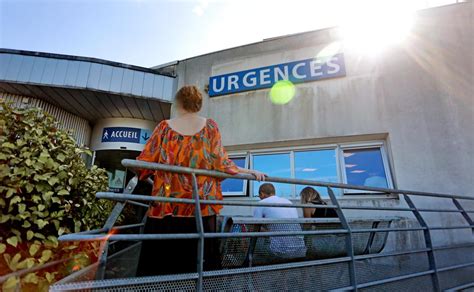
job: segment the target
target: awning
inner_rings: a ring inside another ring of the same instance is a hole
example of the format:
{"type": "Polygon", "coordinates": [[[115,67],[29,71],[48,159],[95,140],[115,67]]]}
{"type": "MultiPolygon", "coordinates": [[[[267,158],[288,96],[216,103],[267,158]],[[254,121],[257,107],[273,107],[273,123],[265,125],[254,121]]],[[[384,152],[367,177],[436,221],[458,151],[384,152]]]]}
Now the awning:
{"type": "Polygon", "coordinates": [[[169,118],[171,101],[176,89],[176,79],[172,76],[160,74],[151,69],[91,58],[5,49],[0,49],[0,90],[5,92],[39,98],[84,118],[90,121],[112,117],[133,118],[159,121],[165,118],[169,118]]]}

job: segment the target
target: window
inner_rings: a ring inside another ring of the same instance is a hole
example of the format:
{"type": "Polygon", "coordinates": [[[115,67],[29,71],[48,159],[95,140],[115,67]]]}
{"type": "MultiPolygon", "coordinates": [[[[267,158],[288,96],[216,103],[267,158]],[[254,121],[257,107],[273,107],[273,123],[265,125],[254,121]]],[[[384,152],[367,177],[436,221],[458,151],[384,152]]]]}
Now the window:
{"type": "MultiPolygon", "coordinates": [[[[344,179],[347,184],[374,187],[387,188],[391,188],[392,184],[390,178],[387,174],[389,171],[382,145],[377,147],[369,147],[347,148],[342,149],[342,164],[344,168],[344,179]]],[[[360,192],[362,191],[350,190],[346,190],[346,192],[360,192]]]]}
{"type": "MultiPolygon", "coordinates": [[[[221,184],[223,195],[224,196],[245,196],[246,194],[247,183],[245,180],[237,179],[224,179],[221,184]]],[[[248,168],[248,165],[246,156],[237,156],[229,158],[238,166],[242,168],[248,168]]]]}
{"type": "MultiPolygon", "coordinates": [[[[270,154],[254,155],[252,168],[260,171],[265,173],[269,176],[282,177],[287,178],[291,178],[290,153],[282,153],[280,154],[270,154]]],[[[293,193],[293,188],[291,184],[273,183],[275,187],[276,193],[278,196],[287,198],[292,197],[293,193]]],[[[263,182],[258,182],[254,181],[253,186],[252,195],[258,197],[258,192],[259,187],[263,182]]]]}
{"type": "MultiPolygon", "coordinates": [[[[335,149],[330,149],[328,150],[300,151],[294,153],[295,177],[294,178],[328,182],[339,182],[337,167],[336,153],[335,149]]],[[[323,197],[328,197],[327,190],[325,187],[314,187],[323,197]]],[[[300,192],[306,186],[302,185],[296,185],[296,197],[299,197],[300,192]]]]}
{"type": "MultiPolygon", "coordinates": [[[[315,147],[300,147],[293,149],[279,149],[275,151],[270,150],[250,152],[251,168],[259,170],[271,176],[287,178],[295,178],[327,182],[344,183],[355,185],[388,188],[393,187],[387,158],[383,142],[371,142],[362,144],[340,144],[315,147]]],[[[277,195],[289,198],[299,198],[299,194],[305,186],[278,183],[274,183],[277,195]]],[[[250,185],[250,196],[258,196],[258,188],[263,183],[253,181],[250,185]]],[[[328,197],[326,187],[315,187],[323,197],[328,197]]],[[[371,192],[352,190],[344,190],[344,194],[365,193],[371,192]]],[[[336,196],[342,195],[343,190],[333,189],[336,196]]]]}

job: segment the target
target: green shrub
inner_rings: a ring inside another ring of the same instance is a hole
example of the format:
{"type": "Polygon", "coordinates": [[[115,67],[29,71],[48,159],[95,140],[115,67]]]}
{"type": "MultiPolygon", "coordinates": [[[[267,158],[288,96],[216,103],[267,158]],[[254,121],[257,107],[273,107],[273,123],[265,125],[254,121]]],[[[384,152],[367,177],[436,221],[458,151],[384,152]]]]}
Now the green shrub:
{"type": "MultiPolygon", "coordinates": [[[[95,167],[89,170],[81,156],[91,154],[89,150],[78,148],[69,133],[58,128],[58,124],[53,117],[37,108],[17,109],[0,99],[0,256],[0,275],[13,271],[45,263],[72,254],[78,245],[67,244],[58,245],[57,237],[64,233],[83,231],[100,227],[105,221],[114,203],[107,201],[100,201],[95,198],[95,192],[107,190],[107,175],[105,170],[95,167]]],[[[34,283],[38,281],[37,275],[26,276],[26,283],[34,283]]],[[[54,280],[55,274],[41,275],[50,282],[54,280]]]]}

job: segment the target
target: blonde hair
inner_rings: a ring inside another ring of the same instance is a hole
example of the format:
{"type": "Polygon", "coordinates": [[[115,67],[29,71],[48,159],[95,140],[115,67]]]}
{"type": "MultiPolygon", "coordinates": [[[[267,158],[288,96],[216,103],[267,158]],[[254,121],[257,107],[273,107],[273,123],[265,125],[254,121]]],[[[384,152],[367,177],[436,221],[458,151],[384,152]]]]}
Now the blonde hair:
{"type": "Polygon", "coordinates": [[[306,187],[300,192],[301,202],[302,204],[306,204],[310,203],[317,204],[326,204],[326,203],[321,197],[318,191],[311,187],[306,187]]]}

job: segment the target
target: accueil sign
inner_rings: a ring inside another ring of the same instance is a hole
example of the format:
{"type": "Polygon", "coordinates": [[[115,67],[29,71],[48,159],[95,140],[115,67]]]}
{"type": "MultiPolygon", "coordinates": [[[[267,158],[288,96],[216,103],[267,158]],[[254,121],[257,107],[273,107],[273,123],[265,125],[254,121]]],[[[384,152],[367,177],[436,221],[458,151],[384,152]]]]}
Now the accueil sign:
{"type": "Polygon", "coordinates": [[[273,87],[272,85],[281,80],[288,80],[294,83],[299,83],[344,76],[346,74],[345,69],[344,56],[341,52],[337,54],[329,57],[314,58],[263,67],[221,75],[211,76],[209,80],[209,95],[210,97],[246,91],[273,87]]]}

